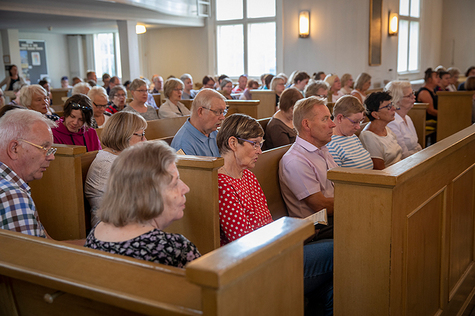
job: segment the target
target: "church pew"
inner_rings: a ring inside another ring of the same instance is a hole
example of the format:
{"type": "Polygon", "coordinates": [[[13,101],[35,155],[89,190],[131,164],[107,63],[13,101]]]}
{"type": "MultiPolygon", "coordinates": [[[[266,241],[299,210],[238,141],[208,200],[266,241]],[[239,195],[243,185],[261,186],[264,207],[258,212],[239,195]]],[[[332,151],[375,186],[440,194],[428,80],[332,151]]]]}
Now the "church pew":
{"type": "Polygon", "coordinates": [[[334,225],[334,315],[462,315],[475,292],[474,229],[475,211],[475,126],[471,126],[381,171],[338,168],[328,171],[328,178],[334,182],[335,188],[334,225]]]}
{"type": "Polygon", "coordinates": [[[161,94],[159,93],[155,94],[152,94],[153,97],[156,105],[158,106],[156,107],[160,107],[162,103],[161,96],[161,94]]]}
{"type": "Polygon", "coordinates": [[[313,234],[314,229],[311,223],[299,219],[285,218],[271,224],[190,263],[183,269],[163,265],[35,237],[9,231],[0,231],[0,302],[0,315],[62,315],[66,313],[72,315],[203,315],[207,316],[230,315],[303,315],[304,304],[303,291],[303,240],[313,234]],[[45,295],[50,300],[50,304],[45,302],[45,295]]]}
{"type": "Polygon", "coordinates": [[[426,148],[426,110],[429,104],[425,103],[415,103],[413,107],[408,113],[408,114],[413,122],[418,138],[418,143],[420,144],[422,148],[426,148]]]}
{"type": "Polygon", "coordinates": [[[58,149],[55,155],[55,160],[51,161],[49,168],[43,174],[42,179],[33,181],[30,184],[32,195],[34,201],[41,221],[49,235],[53,238],[58,240],[77,239],[82,239],[86,237],[86,219],[84,201],[83,184],[87,170],[84,169],[89,167],[98,152],[86,152],[85,146],[76,146],[53,144],[58,149]]]}
{"type": "MultiPolygon", "coordinates": [[[[148,139],[159,139],[167,137],[174,136],[179,129],[181,128],[188,118],[188,116],[180,117],[163,119],[147,121],[147,127],[145,137],[148,139]]],[[[103,128],[97,128],[96,131],[100,139],[102,134],[103,128]]]]}
{"type": "Polygon", "coordinates": [[[64,88],[54,88],[56,89],[51,89],[52,97],[52,104],[55,105],[61,106],[64,104],[63,99],[65,96],[67,99],[67,95],[70,89],[64,88]]]}
{"type": "Polygon", "coordinates": [[[472,111],[472,97],[474,93],[473,91],[462,91],[452,92],[441,91],[437,92],[438,100],[437,132],[437,142],[471,125],[472,111]]]}
{"type": "Polygon", "coordinates": [[[226,102],[228,106],[228,111],[227,116],[229,116],[235,113],[242,113],[250,116],[256,119],[268,117],[270,115],[265,115],[261,114],[261,112],[259,108],[260,101],[256,100],[227,100],[226,102]]]}
{"type": "Polygon", "coordinates": [[[264,131],[265,131],[266,127],[269,122],[271,118],[272,117],[268,117],[266,118],[262,118],[257,120],[259,124],[260,124],[264,131]]]}
{"type": "Polygon", "coordinates": [[[191,111],[191,107],[193,100],[181,100],[179,101],[183,104],[191,111]]]}
{"type": "Polygon", "coordinates": [[[271,90],[251,90],[251,95],[253,100],[259,100],[260,102],[259,109],[260,113],[259,114],[259,118],[272,116],[276,111],[276,96],[275,91],[271,90]]]}
{"type": "Polygon", "coordinates": [[[281,194],[278,171],[280,159],[288,150],[291,146],[291,144],[287,145],[265,151],[259,157],[254,168],[252,170],[256,176],[261,186],[267,200],[268,206],[274,220],[275,220],[284,216],[288,216],[288,212],[284,201],[281,194]]]}

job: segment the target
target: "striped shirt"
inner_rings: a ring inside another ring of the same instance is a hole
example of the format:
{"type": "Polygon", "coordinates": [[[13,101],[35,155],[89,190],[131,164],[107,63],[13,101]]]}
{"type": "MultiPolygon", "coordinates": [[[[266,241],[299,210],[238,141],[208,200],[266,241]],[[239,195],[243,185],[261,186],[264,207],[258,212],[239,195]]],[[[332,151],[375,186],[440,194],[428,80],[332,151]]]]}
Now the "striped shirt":
{"type": "Polygon", "coordinates": [[[17,174],[6,165],[0,162],[0,228],[8,230],[15,231],[30,235],[41,237],[46,237],[43,227],[39,220],[35,205],[31,196],[31,189],[17,174]]]}
{"type": "Polygon", "coordinates": [[[373,169],[373,163],[371,157],[369,153],[362,145],[359,139],[356,135],[348,136],[333,135],[331,141],[326,145],[328,148],[335,162],[341,167],[349,167],[363,169],[373,169]]]}

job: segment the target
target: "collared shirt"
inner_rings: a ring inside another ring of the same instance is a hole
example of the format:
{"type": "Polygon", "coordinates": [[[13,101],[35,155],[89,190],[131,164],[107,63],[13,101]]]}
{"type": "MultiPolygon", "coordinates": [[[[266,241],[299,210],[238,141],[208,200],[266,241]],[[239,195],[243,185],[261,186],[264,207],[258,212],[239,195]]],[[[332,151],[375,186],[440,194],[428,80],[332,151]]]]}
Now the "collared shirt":
{"type": "Polygon", "coordinates": [[[31,196],[31,189],[17,174],[6,165],[0,161],[0,228],[40,237],[46,237],[43,226],[39,220],[38,214],[33,200],[31,196]]]}
{"type": "Polygon", "coordinates": [[[193,126],[188,119],[185,123],[176,134],[173,139],[171,146],[176,150],[183,150],[186,155],[208,156],[219,157],[220,156],[216,141],[217,131],[214,131],[209,134],[209,137],[206,136],[193,126]]]}
{"type": "Polygon", "coordinates": [[[327,179],[327,171],[338,166],[333,159],[326,146],[319,148],[297,136],[296,141],[282,158],[279,165],[279,176],[282,194],[287,206],[290,216],[303,218],[315,213],[317,211],[310,208],[303,200],[313,194],[320,192],[326,197],[329,198],[334,196],[334,187],[332,182],[327,179]]]}
{"type": "Polygon", "coordinates": [[[405,116],[406,122],[396,111],[395,115],[395,119],[387,125],[396,136],[398,143],[402,149],[402,159],[406,158],[411,155],[423,149],[418,142],[418,137],[413,123],[411,119],[408,115],[405,116]]]}

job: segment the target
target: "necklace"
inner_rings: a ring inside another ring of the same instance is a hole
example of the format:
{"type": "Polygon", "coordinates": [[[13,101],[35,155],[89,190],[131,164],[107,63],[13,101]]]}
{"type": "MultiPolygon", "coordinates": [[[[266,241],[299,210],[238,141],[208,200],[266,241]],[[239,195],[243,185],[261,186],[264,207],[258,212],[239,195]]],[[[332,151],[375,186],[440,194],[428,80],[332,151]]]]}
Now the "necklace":
{"type": "MultiPolygon", "coordinates": [[[[230,174],[224,166],[223,167],[223,168],[227,175],[233,178],[236,178],[231,175],[230,174]]],[[[241,170],[239,177],[240,179],[242,176],[242,172],[241,170]]]]}

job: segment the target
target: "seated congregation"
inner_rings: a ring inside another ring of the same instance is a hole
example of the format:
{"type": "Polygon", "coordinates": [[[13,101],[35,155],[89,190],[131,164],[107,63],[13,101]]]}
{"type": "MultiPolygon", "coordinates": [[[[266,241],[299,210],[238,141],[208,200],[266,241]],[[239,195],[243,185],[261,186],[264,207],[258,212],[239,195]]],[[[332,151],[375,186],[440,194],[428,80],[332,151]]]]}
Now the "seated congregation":
{"type": "MultiPolygon", "coordinates": [[[[14,130],[16,134],[0,133],[2,173],[2,228],[40,237],[50,238],[41,222],[27,182],[40,178],[55,158],[56,148],[52,143],[85,146],[94,156],[86,171],[84,193],[91,207],[91,229],[86,239],[74,240],[70,242],[103,251],[181,268],[192,266],[193,261],[201,262],[200,245],[191,234],[171,232],[187,215],[187,208],[199,202],[193,192],[215,191],[217,224],[206,236],[216,233],[213,248],[204,248],[203,254],[221,246],[232,245],[241,239],[275,223],[274,202],[268,199],[276,192],[283,201],[284,214],[304,219],[324,209],[328,216],[328,227],[314,231],[314,235],[307,239],[301,251],[303,281],[301,280],[306,312],[333,315],[333,237],[340,228],[337,220],[344,210],[336,207],[343,200],[336,192],[330,169],[348,168],[348,174],[366,169],[385,170],[422,150],[421,142],[410,114],[416,99],[409,82],[397,81],[389,82],[383,90],[366,94],[371,78],[362,74],[357,78],[355,90],[351,90],[351,75],[342,77],[342,82],[335,74],[312,79],[305,73],[297,71],[291,79],[291,86],[285,89],[286,77],[282,74],[268,79],[267,88],[272,93],[274,114],[262,121],[244,114],[227,114],[233,94],[244,93],[248,90],[246,76],[231,93],[226,78],[221,78],[223,93],[207,87],[192,93],[189,88],[191,77],[167,79],[164,86],[165,104],[149,105],[149,88],[143,79],[135,79],[130,86],[133,99],[128,105],[124,102],[126,91],[119,86],[111,88],[110,101],[106,106],[101,90],[95,95],[75,94],[66,100],[61,118],[54,120],[49,117],[47,104],[39,110],[25,104],[31,111],[13,108],[0,118],[0,130],[14,130]],[[187,165],[212,163],[213,187],[200,188],[196,178],[187,185],[190,174],[187,165]],[[175,119],[181,120],[175,134],[167,135],[167,143],[145,135],[152,125],[175,119]],[[273,156],[272,173],[278,182],[270,186],[267,181],[260,184],[264,167],[258,164],[259,158],[273,156]],[[19,196],[24,202],[15,204],[9,196],[19,196]],[[185,87],[188,91],[189,103],[182,99],[185,87]],[[103,122],[99,113],[107,118],[103,122]]],[[[158,80],[153,91],[161,91],[158,80]]]]}

